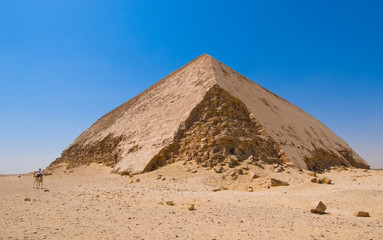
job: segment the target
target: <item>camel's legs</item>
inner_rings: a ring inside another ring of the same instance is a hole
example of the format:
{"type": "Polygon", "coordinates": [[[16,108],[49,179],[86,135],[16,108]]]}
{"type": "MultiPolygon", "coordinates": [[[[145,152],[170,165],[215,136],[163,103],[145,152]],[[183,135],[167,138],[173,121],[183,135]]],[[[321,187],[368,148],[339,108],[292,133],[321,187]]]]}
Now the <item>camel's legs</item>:
{"type": "Polygon", "coordinates": [[[41,185],[42,189],[43,187],[43,181],[42,177],[35,177],[35,182],[34,180],[33,188],[39,189],[41,185]]]}

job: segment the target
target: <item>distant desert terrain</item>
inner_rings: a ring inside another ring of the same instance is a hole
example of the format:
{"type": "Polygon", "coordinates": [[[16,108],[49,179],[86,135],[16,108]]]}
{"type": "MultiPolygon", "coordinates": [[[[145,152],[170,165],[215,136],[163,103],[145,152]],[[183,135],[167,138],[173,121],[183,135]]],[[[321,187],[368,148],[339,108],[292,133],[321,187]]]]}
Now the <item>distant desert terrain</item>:
{"type": "Polygon", "coordinates": [[[177,162],[147,173],[130,176],[122,176],[110,173],[111,168],[95,164],[68,169],[63,166],[57,166],[50,175],[44,177],[44,189],[33,189],[33,174],[0,176],[0,205],[1,209],[0,228],[0,239],[383,239],[383,171],[348,168],[333,169],[317,175],[317,178],[326,177],[332,180],[332,184],[320,184],[312,182],[308,171],[295,168],[285,168],[283,172],[276,172],[272,165],[265,165],[261,172],[251,165],[247,175],[237,174],[235,178],[216,172],[212,169],[200,167],[195,163],[191,162],[177,162]],[[310,209],[316,206],[320,200],[327,206],[326,213],[322,215],[311,213],[310,209]],[[289,186],[270,187],[270,178],[275,178],[289,183],[289,186]],[[355,217],[356,211],[368,211],[371,217],[355,217]],[[249,171],[256,173],[258,177],[250,180],[249,171]],[[189,210],[190,204],[194,204],[194,210],[189,210]],[[251,186],[254,192],[248,191],[251,186]]]}

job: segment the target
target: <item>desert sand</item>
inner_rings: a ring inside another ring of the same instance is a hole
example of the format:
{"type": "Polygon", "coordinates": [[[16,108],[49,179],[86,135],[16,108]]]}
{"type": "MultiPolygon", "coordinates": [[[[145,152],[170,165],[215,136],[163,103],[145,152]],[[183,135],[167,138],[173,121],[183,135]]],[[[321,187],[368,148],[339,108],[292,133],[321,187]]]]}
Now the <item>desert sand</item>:
{"type": "Polygon", "coordinates": [[[44,180],[44,189],[33,189],[33,174],[0,176],[0,239],[383,239],[383,171],[348,168],[334,169],[318,174],[318,178],[325,176],[332,180],[332,184],[320,184],[311,182],[312,177],[307,170],[300,171],[296,168],[287,168],[282,172],[276,172],[271,165],[265,165],[261,172],[254,165],[248,170],[258,173],[258,178],[250,179],[249,175],[237,175],[236,180],[230,177],[222,178],[223,174],[217,173],[212,169],[199,167],[194,161],[174,163],[150,172],[132,176],[122,176],[110,173],[111,168],[95,164],[69,169],[59,165],[44,180]],[[316,206],[320,200],[327,206],[326,214],[311,214],[310,209],[316,206]],[[289,186],[270,187],[270,177],[288,182],[289,186]],[[355,217],[356,211],[368,211],[371,217],[355,217]],[[189,204],[194,204],[195,210],[188,210],[189,204]],[[174,205],[167,205],[167,201],[172,201],[174,205]],[[251,185],[253,192],[247,190],[251,185]]]}

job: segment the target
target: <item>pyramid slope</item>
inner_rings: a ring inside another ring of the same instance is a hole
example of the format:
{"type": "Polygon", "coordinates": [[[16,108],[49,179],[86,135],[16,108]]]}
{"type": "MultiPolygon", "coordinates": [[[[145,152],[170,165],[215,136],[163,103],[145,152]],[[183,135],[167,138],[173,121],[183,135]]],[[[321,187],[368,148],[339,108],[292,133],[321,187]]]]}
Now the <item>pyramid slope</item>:
{"type": "Polygon", "coordinates": [[[166,77],[129,101],[108,113],[80,135],[62,154],[54,163],[67,162],[71,167],[96,162],[103,163],[114,167],[115,172],[141,173],[174,161],[194,159],[198,162],[204,161],[213,166],[221,162],[232,161],[232,154],[236,158],[256,157],[267,162],[291,161],[295,166],[302,168],[319,169],[334,165],[369,167],[366,163],[341,139],[321,123],[299,108],[265,89],[209,56],[204,54],[166,77]],[[347,154],[351,155],[352,163],[339,154],[339,150],[347,150],[347,154]],[[326,156],[327,160],[320,159],[316,156],[326,156]]]}
{"type": "Polygon", "coordinates": [[[368,167],[368,165],[356,152],[351,149],[349,145],[329,129],[322,123],[304,111],[293,104],[285,100],[243,76],[213,58],[212,61],[215,77],[220,86],[245,103],[249,110],[265,129],[268,134],[276,141],[278,142],[286,154],[296,167],[305,169],[310,168],[304,159],[312,157],[312,152],[317,149],[321,149],[330,152],[334,152],[338,157],[342,157],[338,151],[344,151],[351,154],[354,167],[368,167]]]}
{"type": "Polygon", "coordinates": [[[128,171],[135,173],[143,171],[151,158],[172,141],[174,136],[181,122],[185,121],[194,106],[201,101],[206,91],[215,84],[210,58],[206,55],[202,55],[166,77],[132,99],[105,115],[77,138],[63,153],[55,162],[68,162],[72,167],[93,162],[98,162],[113,166],[117,172],[128,171]]]}

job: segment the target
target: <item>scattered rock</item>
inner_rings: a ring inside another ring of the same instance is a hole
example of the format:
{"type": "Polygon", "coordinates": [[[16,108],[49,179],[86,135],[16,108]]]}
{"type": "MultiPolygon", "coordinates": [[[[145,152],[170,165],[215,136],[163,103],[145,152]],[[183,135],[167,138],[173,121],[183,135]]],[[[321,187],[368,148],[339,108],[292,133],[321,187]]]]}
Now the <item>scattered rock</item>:
{"type": "Polygon", "coordinates": [[[128,171],[124,171],[119,174],[122,176],[130,176],[130,172],[128,171]]]}
{"type": "Polygon", "coordinates": [[[220,188],[216,188],[211,191],[215,192],[220,191],[222,190],[220,188]]]}
{"type": "Polygon", "coordinates": [[[229,167],[232,168],[239,163],[238,158],[235,156],[230,156],[228,162],[229,167]]]}
{"type": "Polygon", "coordinates": [[[195,169],[194,169],[190,172],[195,173],[198,171],[195,169]]]}
{"type": "Polygon", "coordinates": [[[216,173],[222,173],[223,167],[221,166],[216,166],[213,168],[216,173]]]}
{"type": "Polygon", "coordinates": [[[51,190],[45,189],[44,192],[49,192],[51,190]]]}
{"type": "Polygon", "coordinates": [[[324,203],[320,201],[317,206],[316,208],[311,209],[312,214],[313,213],[320,214],[324,214],[327,207],[323,204],[324,203]]]}
{"type": "Polygon", "coordinates": [[[311,176],[316,177],[316,173],[314,172],[310,172],[312,171],[308,172],[308,175],[311,176]]]}
{"type": "Polygon", "coordinates": [[[317,178],[313,178],[312,177],[311,182],[316,183],[318,182],[317,178]]]}
{"type": "Polygon", "coordinates": [[[325,184],[331,184],[331,180],[325,177],[318,179],[318,183],[320,184],[324,183],[325,184]]]}
{"type": "Polygon", "coordinates": [[[248,187],[247,190],[249,192],[253,192],[253,188],[252,187],[248,187]]]}
{"type": "Polygon", "coordinates": [[[287,162],[283,165],[287,168],[295,168],[295,165],[291,162],[287,162]]]}
{"type": "Polygon", "coordinates": [[[274,164],[270,167],[273,169],[275,169],[279,167],[279,164],[274,164]]]}
{"type": "Polygon", "coordinates": [[[277,157],[272,157],[268,156],[267,159],[267,161],[271,163],[274,162],[278,162],[279,160],[279,158],[277,157]]]}
{"type": "Polygon", "coordinates": [[[166,205],[173,206],[174,206],[174,202],[172,201],[166,201],[166,205]]]}
{"type": "Polygon", "coordinates": [[[138,178],[134,181],[139,182],[140,182],[140,179],[138,178]]]}
{"type": "Polygon", "coordinates": [[[272,178],[270,179],[271,185],[271,187],[282,186],[286,186],[290,185],[288,183],[277,179],[272,178]]]}
{"type": "Polygon", "coordinates": [[[278,173],[281,172],[285,171],[283,170],[285,169],[281,166],[278,167],[273,170],[278,173]]]}
{"type": "Polygon", "coordinates": [[[243,168],[241,169],[245,170],[249,170],[249,167],[246,165],[241,167],[243,168]]]}
{"type": "Polygon", "coordinates": [[[206,162],[205,162],[200,165],[203,167],[207,167],[208,166],[206,162]]]}
{"type": "Polygon", "coordinates": [[[263,163],[259,162],[255,162],[254,164],[259,167],[259,168],[264,169],[264,167],[263,163]]]}
{"type": "Polygon", "coordinates": [[[357,212],[355,216],[360,217],[370,217],[369,212],[368,212],[361,211],[357,212]]]}
{"type": "Polygon", "coordinates": [[[157,178],[155,179],[161,179],[162,177],[162,175],[157,175],[157,178]]]}
{"type": "Polygon", "coordinates": [[[195,210],[195,205],[194,204],[190,204],[188,207],[188,210],[195,210]]]}
{"type": "Polygon", "coordinates": [[[24,198],[24,201],[31,201],[31,199],[29,198],[24,198]]]}
{"type": "Polygon", "coordinates": [[[245,161],[244,159],[244,163],[249,164],[254,164],[255,160],[256,162],[257,160],[255,157],[252,156],[248,157],[245,161]]]}
{"type": "Polygon", "coordinates": [[[258,178],[257,174],[255,172],[251,172],[249,173],[250,179],[253,179],[258,178]]]}
{"type": "Polygon", "coordinates": [[[235,173],[238,173],[236,174],[242,175],[243,173],[243,169],[241,168],[237,168],[235,169],[235,173]]]}

